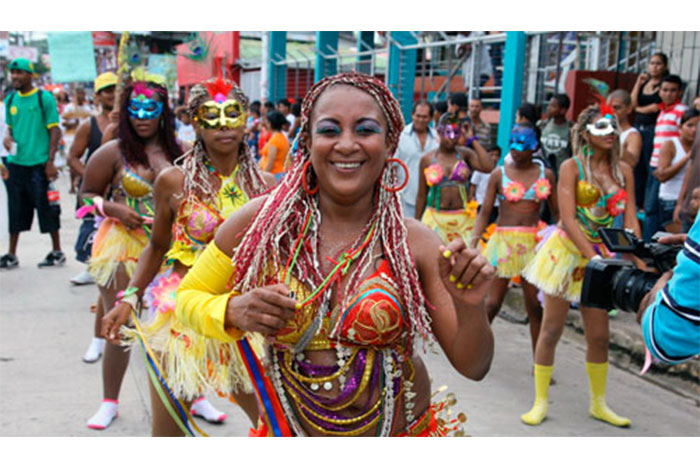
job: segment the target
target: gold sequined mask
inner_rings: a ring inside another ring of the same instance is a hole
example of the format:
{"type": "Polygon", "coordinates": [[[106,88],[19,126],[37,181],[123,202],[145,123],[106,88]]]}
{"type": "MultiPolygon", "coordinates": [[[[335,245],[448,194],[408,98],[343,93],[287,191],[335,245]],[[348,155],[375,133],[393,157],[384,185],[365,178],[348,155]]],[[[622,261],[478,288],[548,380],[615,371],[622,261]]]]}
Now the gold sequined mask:
{"type": "Polygon", "coordinates": [[[247,116],[241,103],[234,99],[228,99],[222,102],[218,102],[213,100],[203,103],[197,110],[196,119],[203,128],[208,129],[228,128],[233,129],[245,125],[247,116]]]}

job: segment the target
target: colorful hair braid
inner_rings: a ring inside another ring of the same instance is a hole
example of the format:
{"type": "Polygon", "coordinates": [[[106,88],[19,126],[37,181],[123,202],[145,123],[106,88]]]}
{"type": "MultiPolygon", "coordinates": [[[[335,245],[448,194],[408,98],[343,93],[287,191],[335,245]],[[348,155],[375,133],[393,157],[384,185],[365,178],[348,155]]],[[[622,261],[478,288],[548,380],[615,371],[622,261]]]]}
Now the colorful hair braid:
{"type": "MultiPolygon", "coordinates": [[[[404,123],[399,104],[382,82],[374,77],[357,73],[346,73],[327,78],[315,84],[303,100],[301,112],[301,125],[298,138],[298,147],[293,165],[280,184],[270,194],[232,255],[235,266],[234,288],[242,293],[279,279],[269,275],[269,271],[277,271],[293,253],[293,246],[302,231],[306,214],[311,210],[312,225],[290,273],[311,290],[315,290],[324,279],[319,267],[318,254],[320,214],[318,206],[318,197],[307,194],[302,185],[302,179],[305,175],[304,164],[310,160],[310,151],[307,145],[311,135],[310,121],[313,108],[320,95],[331,86],[348,85],[365,91],[375,99],[387,119],[387,146],[389,156],[395,152],[404,123]]],[[[350,248],[356,249],[367,236],[370,229],[376,224],[376,233],[356,261],[344,291],[339,291],[339,303],[343,309],[348,305],[345,301],[373,265],[373,253],[379,244],[397,279],[397,287],[410,316],[410,335],[413,341],[420,336],[424,343],[432,341],[428,306],[408,244],[407,233],[398,193],[382,189],[379,185],[394,186],[398,181],[397,165],[388,165],[375,185],[374,208],[368,222],[350,248]]]]}
{"type": "MultiPolygon", "coordinates": [[[[207,156],[205,144],[201,137],[197,135],[193,148],[177,160],[176,165],[184,172],[184,191],[188,194],[196,194],[202,200],[212,200],[220,188],[220,177],[212,176],[206,164],[207,156]]],[[[265,182],[261,171],[255,162],[248,145],[243,139],[239,147],[238,163],[239,167],[237,183],[250,198],[261,194],[267,190],[267,186],[265,182]]],[[[222,78],[212,79],[196,85],[190,90],[187,111],[192,120],[195,116],[198,108],[206,102],[213,99],[209,90],[210,85],[216,84],[222,78]]],[[[240,88],[232,82],[223,80],[229,94],[240,103],[246,111],[248,107],[248,99],[240,88]]]]}

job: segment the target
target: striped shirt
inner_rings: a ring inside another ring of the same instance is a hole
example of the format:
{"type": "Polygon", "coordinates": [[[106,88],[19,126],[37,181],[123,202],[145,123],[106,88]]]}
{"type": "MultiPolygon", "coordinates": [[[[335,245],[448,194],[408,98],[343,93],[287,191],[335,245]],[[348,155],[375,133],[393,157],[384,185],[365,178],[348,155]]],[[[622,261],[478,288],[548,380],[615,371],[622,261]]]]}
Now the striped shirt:
{"type": "Polygon", "coordinates": [[[658,167],[658,161],[660,149],[664,142],[675,137],[680,137],[680,122],[683,115],[688,109],[688,107],[677,102],[665,108],[663,103],[659,104],[660,111],[656,122],[652,156],[650,160],[650,166],[654,168],[658,167]]]}
{"type": "Polygon", "coordinates": [[[670,365],[680,363],[700,353],[700,297],[698,286],[700,278],[700,219],[698,215],[689,233],[683,249],[677,256],[677,263],[673,271],[673,276],[645,312],[642,319],[642,329],[646,347],[657,360],[670,365]]]}

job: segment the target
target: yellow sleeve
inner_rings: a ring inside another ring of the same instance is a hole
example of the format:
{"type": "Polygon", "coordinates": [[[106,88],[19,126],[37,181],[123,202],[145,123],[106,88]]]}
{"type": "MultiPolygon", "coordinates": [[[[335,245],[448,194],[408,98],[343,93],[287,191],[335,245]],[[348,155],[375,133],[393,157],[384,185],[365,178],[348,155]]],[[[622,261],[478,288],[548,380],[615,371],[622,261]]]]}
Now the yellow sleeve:
{"type": "Polygon", "coordinates": [[[178,289],[176,296],[176,312],[177,318],[181,324],[194,330],[199,334],[226,342],[234,342],[242,337],[245,332],[233,327],[226,329],[224,325],[229,298],[237,293],[228,290],[227,283],[234,271],[231,259],[216,246],[212,240],[185,276],[178,289]]]}

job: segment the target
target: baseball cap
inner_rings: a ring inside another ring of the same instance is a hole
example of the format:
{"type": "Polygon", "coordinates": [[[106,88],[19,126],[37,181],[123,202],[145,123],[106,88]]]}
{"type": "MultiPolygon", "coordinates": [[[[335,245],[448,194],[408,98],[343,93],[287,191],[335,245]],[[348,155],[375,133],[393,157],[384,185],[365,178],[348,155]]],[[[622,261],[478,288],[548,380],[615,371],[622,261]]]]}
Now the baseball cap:
{"type": "Polygon", "coordinates": [[[28,59],[24,58],[16,58],[9,64],[8,69],[11,70],[20,70],[25,71],[29,73],[35,73],[33,65],[28,59]]]}
{"type": "Polygon", "coordinates": [[[97,93],[106,88],[111,86],[115,86],[117,83],[117,75],[112,72],[106,72],[101,74],[95,79],[94,86],[94,92],[97,93]]]}

